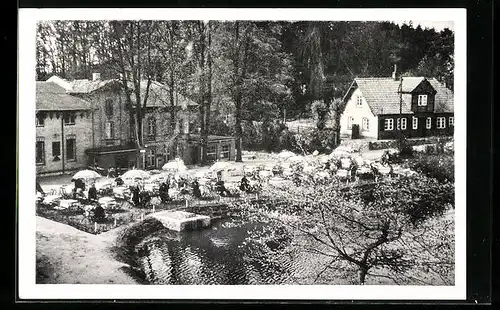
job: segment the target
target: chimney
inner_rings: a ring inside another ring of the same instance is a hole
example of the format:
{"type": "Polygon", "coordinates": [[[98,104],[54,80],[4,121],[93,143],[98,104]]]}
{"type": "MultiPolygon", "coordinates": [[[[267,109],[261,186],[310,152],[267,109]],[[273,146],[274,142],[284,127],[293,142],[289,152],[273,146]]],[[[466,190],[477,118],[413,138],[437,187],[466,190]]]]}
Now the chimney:
{"type": "Polygon", "coordinates": [[[397,70],[397,64],[394,64],[394,71],[392,72],[392,76],[393,80],[397,80],[396,76],[397,70]]]}
{"type": "Polygon", "coordinates": [[[92,79],[93,81],[100,80],[100,73],[93,73],[92,75],[92,79]]]}

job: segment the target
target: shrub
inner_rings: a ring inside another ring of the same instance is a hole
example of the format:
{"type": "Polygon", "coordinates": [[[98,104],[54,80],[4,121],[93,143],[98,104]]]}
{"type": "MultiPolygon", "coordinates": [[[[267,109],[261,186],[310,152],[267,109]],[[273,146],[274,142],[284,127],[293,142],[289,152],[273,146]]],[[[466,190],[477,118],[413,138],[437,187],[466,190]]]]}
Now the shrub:
{"type": "Polygon", "coordinates": [[[118,254],[124,255],[127,258],[132,256],[135,250],[135,247],[139,244],[141,240],[150,234],[156,231],[160,230],[164,228],[163,224],[158,220],[154,218],[146,218],[143,222],[136,223],[125,229],[120,233],[116,240],[116,247],[119,249],[118,254]]]}
{"type": "Polygon", "coordinates": [[[324,129],[324,128],[326,124],[326,120],[328,115],[329,109],[325,102],[321,100],[316,100],[318,101],[314,101],[311,105],[311,113],[316,123],[317,129],[321,130],[324,129]]]}
{"type": "Polygon", "coordinates": [[[441,154],[437,155],[419,155],[413,159],[409,160],[409,167],[414,170],[425,175],[436,179],[440,182],[454,182],[454,156],[446,154],[441,154]]]}

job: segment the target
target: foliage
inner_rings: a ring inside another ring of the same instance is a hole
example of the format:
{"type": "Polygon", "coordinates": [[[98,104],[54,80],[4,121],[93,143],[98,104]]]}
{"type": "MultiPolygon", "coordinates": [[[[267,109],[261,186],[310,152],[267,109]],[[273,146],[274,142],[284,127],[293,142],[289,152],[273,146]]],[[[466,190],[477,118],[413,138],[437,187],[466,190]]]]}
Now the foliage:
{"type": "Polygon", "coordinates": [[[320,101],[316,100],[311,105],[311,112],[315,120],[318,131],[324,129],[326,122],[329,110],[327,105],[326,105],[324,101],[320,101]]]}
{"type": "Polygon", "coordinates": [[[425,277],[428,273],[418,273],[417,268],[431,266],[436,272],[437,280],[449,285],[449,280],[440,277],[448,275],[453,267],[453,232],[451,228],[443,231],[428,224],[443,215],[453,202],[453,187],[422,176],[396,178],[358,186],[342,186],[335,182],[291,187],[271,187],[266,194],[269,198],[256,202],[232,202],[253,215],[288,226],[288,230],[304,237],[312,243],[297,245],[303,250],[326,257],[331,260],[318,276],[330,269],[350,274],[351,280],[357,273],[358,277],[357,283],[366,283],[366,277],[389,276],[399,283],[427,283],[425,277]],[[447,250],[441,251],[444,246],[447,250]]]}
{"type": "Polygon", "coordinates": [[[443,154],[433,155],[421,154],[410,160],[409,160],[408,164],[410,168],[429,177],[435,178],[440,182],[449,182],[453,183],[455,179],[454,176],[454,158],[453,154],[443,154]]]}
{"type": "MultiPolygon", "coordinates": [[[[238,142],[241,138],[243,147],[275,149],[291,144],[298,148],[328,148],[329,142],[320,143],[321,138],[331,138],[328,134],[319,132],[324,129],[326,119],[333,119],[333,128],[338,131],[339,118],[344,106],[342,99],[355,77],[391,76],[395,63],[400,73],[434,77],[452,87],[454,64],[454,33],[448,29],[438,32],[409,24],[397,25],[391,22],[317,21],[278,22],[264,21],[142,21],[46,21],[38,23],[36,45],[37,77],[40,81],[55,74],[67,79],[90,78],[93,71],[101,72],[103,79],[120,77],[127,99],[127,106],[135,108],[131,117],[134,123],[136,145],[143,146],[142,121],[145,113],[142,108],[148,101],[147,84],[145,93],[139,91],[141,80],[163,82],[173,95],[175,90],[199,103],[200,132],[203,146],[209,134],[222,131],[218,124],[212,125],[212,110],[221,111],[221,117],[231,116],[228,124],[234,127],[232,131],[237,139],[238,157],[242,154],[238,142]],[[311,147],[301,145],[307,138],[296,137],[293,142],[289,133],[281,129],[276,119],[291,118],[311,111],[316,119],[318,131],[311,134],[317,139],[311,147]],[[256,136],[247,139],[244,132],[252,122],[263,122],[259,127],[251,130],[256,136]]],[[[166,105],[174,102],[171,95],[166,105]]],[[[171,109],[172,120],[176,117],[171,109]]]]}

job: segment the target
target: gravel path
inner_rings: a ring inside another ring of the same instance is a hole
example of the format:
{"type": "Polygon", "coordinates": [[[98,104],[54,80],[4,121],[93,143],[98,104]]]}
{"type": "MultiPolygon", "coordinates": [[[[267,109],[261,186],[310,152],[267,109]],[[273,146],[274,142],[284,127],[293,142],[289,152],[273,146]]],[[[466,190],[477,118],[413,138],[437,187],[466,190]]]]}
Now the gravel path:
{"type": "Polygon", "coordinates": [[[109,250],[115,235],[111,233],[106,236],[94,235],[80,231],[70,226],[49,220],[41,217],[37,217],[36,244],[36,268],[37,272],[36,279],[38,284],[137,284],[137,282],[122,269],[128,266],[115,260],[109,250]]]}

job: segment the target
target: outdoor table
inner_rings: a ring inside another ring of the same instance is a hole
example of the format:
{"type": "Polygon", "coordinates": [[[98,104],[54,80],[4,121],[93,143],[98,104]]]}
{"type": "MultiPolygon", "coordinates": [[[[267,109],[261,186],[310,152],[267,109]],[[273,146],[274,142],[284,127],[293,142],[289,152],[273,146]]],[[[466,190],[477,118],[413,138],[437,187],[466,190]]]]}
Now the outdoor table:
{"type": "Polygon", "coordinates": [[[78,203],[78,200],[72,199],[61,199],[59,202],[59,208],[64,209],[66,209],[78,203]]]}
{"type": "Polygon", "coordinates": [[[112,208],[116,207],[116,201],[114,198],[110,197],[103,197],[98,200],[100,205],[105,209],[112,208]]]}
{"type": "Polygon", "coordinates": [[[159,187],[156,184],[152,183],[146,183],[144,186],[144,190],[151,192],[152,192],[159,187]]]}
{"type": "Polygon", "coordinates": [[[48,195],[44,197],[43,202],[47,204],[49,204],[59,201],[61,197],[59,196],[61,195],[48,195]]]}
{"type": "Polygon", "coordinates": [[[349,158],[342,158],[341,161],[341,165],[342,169],[349,169],[351,165],[351,162],[349,158]]]}

